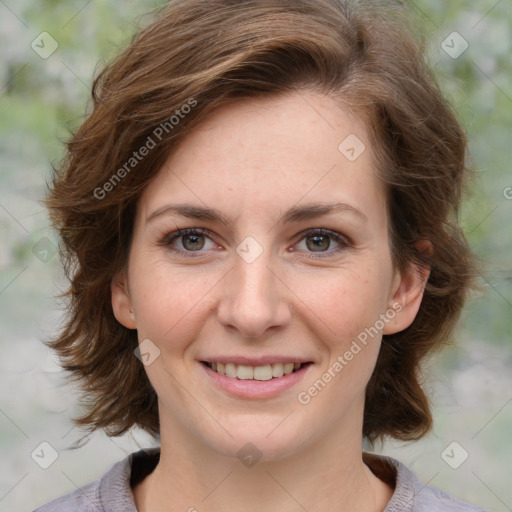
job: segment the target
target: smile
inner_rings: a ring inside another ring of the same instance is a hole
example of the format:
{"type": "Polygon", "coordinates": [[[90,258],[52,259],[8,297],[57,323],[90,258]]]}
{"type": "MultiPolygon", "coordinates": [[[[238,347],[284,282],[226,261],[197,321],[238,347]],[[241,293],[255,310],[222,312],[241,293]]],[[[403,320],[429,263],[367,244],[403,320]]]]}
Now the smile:
{"type": "Polygon", "coordinates": [[[284,375],[288,375],[298,370],[307,363],[296,363],[292,362],[268,364],[260,366],[238,365],[231,363],[210,362],[202,361],[202,363],[218,373],[232,379],[267,381],[276,378],[280,378],[284,375]]]}
{"type": "MultiPolygon", "coordinates": [[[[258,361],[259,365],[255,366],[244,364],[236,364],[232,362],[214,362],[202,360],[198,362],[208,380],[214,387],[231,396],[246,399],[267,399],[278,396],[293,387],[298,385],[315,366],[313,362],[284,362],[258,361]]],[[[281,361],[287,361],[284,357],[281,361]]],[[[242,361],[246,363],[250,361],[242,361]]]]}

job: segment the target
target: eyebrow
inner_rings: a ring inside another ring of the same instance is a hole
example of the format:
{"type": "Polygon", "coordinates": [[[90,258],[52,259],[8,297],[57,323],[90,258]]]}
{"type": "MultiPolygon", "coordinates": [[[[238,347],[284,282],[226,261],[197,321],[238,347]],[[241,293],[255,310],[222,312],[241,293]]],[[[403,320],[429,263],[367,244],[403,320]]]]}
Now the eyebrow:
{"type": "MultiPolygon", "coordinates": [[[[325,215],[338,212],[345,212],[353,214],[365,221],[368,220],[365,214],[356,208],[346,203],[336,202],[338,203],[313,203],[302,206],[293,207],[284,213],[278,221],[282,223],[297,222],[311,219],[325,215]]],[[[171,204],[160,207],[147,217],[146,224],[159,216],[176,214],[184,217],[198,220],[213,221],[217,221],[227,225],[229,224],[229,219],[223,213],[216,209],[207,207],[200,207],[189,204],[171,204]]]]}

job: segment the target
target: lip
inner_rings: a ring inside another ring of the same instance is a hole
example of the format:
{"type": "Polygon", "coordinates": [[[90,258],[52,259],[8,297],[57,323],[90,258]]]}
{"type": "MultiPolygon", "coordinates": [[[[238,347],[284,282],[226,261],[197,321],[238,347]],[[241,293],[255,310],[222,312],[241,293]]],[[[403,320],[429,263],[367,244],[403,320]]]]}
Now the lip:
{"type": "MultiPolygon", "coordinates": [[[[262,399],[274,397],[291,388],[302,380],[314,363],[307,364],[298,370],[286,375],[266,381],[250,380],[242,380],[235,378],[226,377],[213,370],[199,361],[200,366],[214,385],[230,395],[247,399],[262,399]]],[[[227,358],[226,361],[231,362],[235,360],[227,358]]],[[[256,366],[264,365],[258,360],[259,364],[254,365],[256,366]]],[[[243,359],[239,358],[235,359],[239,361],[243,359]]],[[[293,360],[289,359],[286,361],[290,362],[293,360]]],[[[219,363],[224,361],[215,361],[219,363]]]]}

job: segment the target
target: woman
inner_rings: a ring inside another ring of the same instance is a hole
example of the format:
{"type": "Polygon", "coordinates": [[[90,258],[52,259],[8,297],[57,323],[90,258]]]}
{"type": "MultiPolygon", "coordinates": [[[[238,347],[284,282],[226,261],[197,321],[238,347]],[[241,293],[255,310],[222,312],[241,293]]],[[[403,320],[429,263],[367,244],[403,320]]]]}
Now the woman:
{"type": "Polygon", "coordinates": [[[421,48],[401,7],[378,3],[325,0],[263,1],[183,0],[172,2],[93,83],[94,110],[74,135],[47,199],[51,217],[63,238],[65,267],[71,282],[69,316],[64,330],[50,345],[61,355],[63,366],[82,382],[87,411],[77,424],[118,436],[137,425],[159,439],[161,448],[137,452],[114,466],[100,480],[37,510],[179,511],[266,510],[428,511],[482,510],[421,483],[402,462],[362,451],[363,442],[387,438],[414,441],[430,431],[432,420],[427,397],[417,381],[421,362],[449,338],[475,274],[473,259],[456,219],[465,175],[465,135],[423,61],[421,48]]]}

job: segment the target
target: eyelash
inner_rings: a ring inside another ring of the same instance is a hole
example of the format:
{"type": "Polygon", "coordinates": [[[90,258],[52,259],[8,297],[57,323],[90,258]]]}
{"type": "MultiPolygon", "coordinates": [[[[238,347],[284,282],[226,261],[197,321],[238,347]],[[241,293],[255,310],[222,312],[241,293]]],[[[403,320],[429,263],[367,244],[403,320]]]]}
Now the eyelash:
{"type": "MultiPolygon", "coordinates": [[[[307,256],[311,259],[321,259],[330,256],[343,250],[352,245],[348,238],[336,232],[322,228],[314,228],[301,233],[301,237],[297,243],[310,236],[327,236],[341,246],[330,251],[310,252],[308,253],[315,256],[307,256]],[[327,256],[319,256],[324,253],[327,256]]],[[[177,239],[187,235],[204,235],[208,237],[209,231],[201,228],[186,228],[165,234],[158,243],[158,245],[168,247],[177,239]]],[[[202,257],[205,251],[189,251],[175,248],[171,248],[172,251],[187,257],[202,257]]]]}

